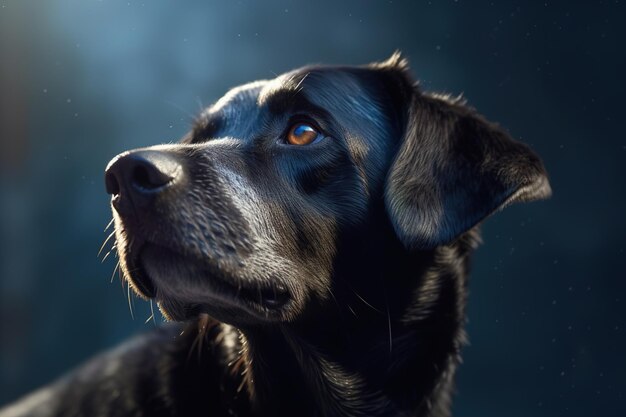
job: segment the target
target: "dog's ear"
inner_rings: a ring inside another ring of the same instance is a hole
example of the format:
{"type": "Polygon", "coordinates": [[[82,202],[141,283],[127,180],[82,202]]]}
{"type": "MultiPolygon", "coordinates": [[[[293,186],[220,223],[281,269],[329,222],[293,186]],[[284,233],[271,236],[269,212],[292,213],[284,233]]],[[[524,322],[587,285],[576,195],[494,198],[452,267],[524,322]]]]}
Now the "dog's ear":
{"type": "MultiPolygon", "coordinates": [[[[459,99],[421,93],[412,81],[406,83],[412,91],[405,102],[406,110],[403,136],[397,152],[389,170],[385,186],[385,205],[397,234],[409,249],[428,249],[450,242],[494,212],[512,203],[548,198],[551,191],[545,170],[539,157],[525,145],[513,140],[503,129],[489,122],[459,99]]],[[[395,55],[380,66],[390,72],[395,62],[400,76],[408,78],[406,61],[395,55]]]]}

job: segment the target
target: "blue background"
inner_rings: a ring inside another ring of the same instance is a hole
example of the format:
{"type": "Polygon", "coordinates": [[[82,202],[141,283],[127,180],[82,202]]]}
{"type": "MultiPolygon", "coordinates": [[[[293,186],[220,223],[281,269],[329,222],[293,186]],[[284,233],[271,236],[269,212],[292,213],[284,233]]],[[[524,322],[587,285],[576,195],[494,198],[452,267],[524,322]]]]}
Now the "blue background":
{"type": "Polygon", "coordinates": [[[626,11],[623,1],[574,2],[476,1],[218,1],[0,0],[0,405],[47,382],[97,352],[149,327],[150,305],[135,299],[132,320],[126,294],[116,277],[110,283],[114,262],[96,258],[110,214],[102,176],[107,160],[126,149],[175,140],[186,131],[198,109],[220,97],[228,88],[254,79],[267,78],[307,63],[361,64],[386,58],[397,47],[404,52],[425,89],[463,95],[484,114],[507,128],[514,137],[530,144],[546,161],[555,195],[550,201],[511,207],[489,219],[484,226],[484,244],[476,254],[470,288],[468,332],[470,339],[458,377],[454,414],[466,416],[626,416],[626,269],[625,265],[626,199],[626,140],[623,127],[626,62],[626,11]]]}

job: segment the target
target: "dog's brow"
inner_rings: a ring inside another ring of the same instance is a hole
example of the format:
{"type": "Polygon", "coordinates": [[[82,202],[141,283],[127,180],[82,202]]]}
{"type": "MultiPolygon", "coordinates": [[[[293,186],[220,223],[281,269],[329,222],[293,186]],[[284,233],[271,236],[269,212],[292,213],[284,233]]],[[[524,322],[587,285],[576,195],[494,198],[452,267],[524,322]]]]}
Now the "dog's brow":
{"type": "Polygon", "coordinates": [[[220,112],[214,112],[206,111],[202,112],[194,122],[191,131],[191,140],[196,141],[200,139],[204,139],[208,137],[213,135],[219,128],[223,123],[223,117],[220,112]]]}
{"type": "MultiPolygon", "coordinates": [[[[259,106],[266,107],[275,113],[278,113],[286,111],[289,108],[293,107],[296,102],[294,95],[294,91],[287,89],[279,89],[273,91],[263,98],[263,100],[259,100],[259,106]]],[[[298,101],[302,102],[301,97],[298,101]]]]}
{"type": "Polygon", "coordinates": [[[300,80],[296,85],[294,88],[295,92],[298,93],[301,89],[305,88],[302,86],[301,88],[301,86],[304,81],[308,76],[311,73],[306,73],[300,80]]]}
{"type": "Polygon", "coordinates": [[[265,96],[262,102],[258,103],[259,106],[267,108],[271,112],[275,114],[281,114],[290,111],[295,111],[314,112],[318,113],[322,111],[320,107],[312,102],[307,95],[303,92],[287,88],[274,90],[269,94],[265,96]]]}
{"type": "Polygon", "coordinates": [[[271,107],[277,104],[284,105],[288,105],[292,104],[293,99],[300,95],[299,93],[304,89],[303,83],[310,73],[311,72],[288,74],[279,77],[267,85],[260,93],[257,100],[257,104],[260,106],[267,106],[271,107]]]}

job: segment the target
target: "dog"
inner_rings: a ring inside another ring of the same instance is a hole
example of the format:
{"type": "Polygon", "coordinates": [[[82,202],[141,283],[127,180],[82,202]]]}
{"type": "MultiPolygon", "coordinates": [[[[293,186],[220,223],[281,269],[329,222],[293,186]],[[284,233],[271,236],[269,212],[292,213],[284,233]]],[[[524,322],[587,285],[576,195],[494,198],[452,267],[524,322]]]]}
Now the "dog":
{"type": "Polygon", "coordinates": [[[363,66],[310,66],[234,88],[200,115],[193,128],[178,144],[160,145],[121,153],[110,162],[105,173],[106,190],[111,196],[117,250],[124,278],[139,297],[155,300],[169,323],[93,360],[67,376],[4,410],[3,416],[449,416],[455,372],[466,337],[464,330],[467,279],[471,254],[478,245],[480,222],[511,203],[547,198],[551,192],[544,165],[535,153],[469,107],[461,98],[424,92],[412,77],[406,60],[397,53],[385,61],[363,66]]]}

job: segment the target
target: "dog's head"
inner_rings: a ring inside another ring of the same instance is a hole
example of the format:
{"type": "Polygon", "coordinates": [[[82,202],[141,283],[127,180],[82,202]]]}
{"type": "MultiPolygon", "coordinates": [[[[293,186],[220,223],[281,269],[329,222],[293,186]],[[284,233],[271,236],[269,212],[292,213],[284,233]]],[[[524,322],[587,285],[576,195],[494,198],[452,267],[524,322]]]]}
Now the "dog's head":
{"type": "Polygon", "coordinates": [[[490,123],[458,99],[423,93],[411,78],[405,61],[396,54],[385,62],[359,67],[304,67],[269,80],[257,81],[233,89],[201,114],[194,128],[179,144],[157,146],[126,152],[113,159],[106,170],[106,187],[111,196],[122,272],[138,294],[156,299],[165,315],[180,321],[204,313],[237,325],[297,320],[310,305],[323,306],[331,301],[334,279],[350,279],[350,264],[357,273],[367,275],[367,266],[381,260],[371,255],[394,243],[404,251],[418,252],[449,244],[493,212],[513,202],[548,197],[550,190],[542,162],[528,147],[512,140],[500,127],[490,123]]]}

